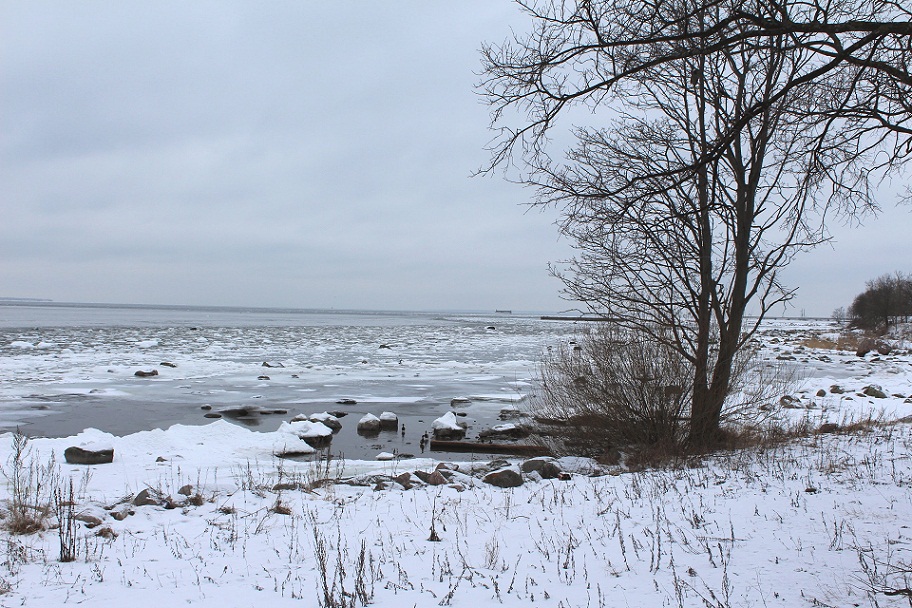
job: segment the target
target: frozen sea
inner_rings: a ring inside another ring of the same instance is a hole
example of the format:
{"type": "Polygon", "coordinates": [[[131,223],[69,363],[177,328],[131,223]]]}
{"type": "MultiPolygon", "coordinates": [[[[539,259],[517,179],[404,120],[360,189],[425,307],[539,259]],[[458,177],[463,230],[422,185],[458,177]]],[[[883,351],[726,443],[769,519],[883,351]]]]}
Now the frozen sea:
{"type": "Polygon", "coordinates": [[[288,410],[287,415],[257,415],[233,422],[269,432],[296,414],[340,410],[347,412],[342,431],[333,439],[333,452],[351,459],[373,458],[379,450],[419,454],[419,439],[435,419],[452,409],[451,401],[459,396],[470,401],[459,407],[469,425],[468,439],[497,422],[502,411],[520,408],[533,397],[536,371],[545,349],[571,342],[583,328],[571,322],[542,321],[537,315],[415,312],[392,312],[132,306],[10,302],[0,303],[0,429],[19,429],[28,436],[67,437],[89,427],[119,435],[180,424],[207,424],[205,413],[240,407],[288,410]],[[377,414],[395,412],[406,429],[365,440],[355,433],[356,422],[367,413],[377,414]],[[155,377],[136,377],[135,371],[158,371],[155,377]],[[343,398],[358,402],[354,405],[338,405],[343,398]]]}

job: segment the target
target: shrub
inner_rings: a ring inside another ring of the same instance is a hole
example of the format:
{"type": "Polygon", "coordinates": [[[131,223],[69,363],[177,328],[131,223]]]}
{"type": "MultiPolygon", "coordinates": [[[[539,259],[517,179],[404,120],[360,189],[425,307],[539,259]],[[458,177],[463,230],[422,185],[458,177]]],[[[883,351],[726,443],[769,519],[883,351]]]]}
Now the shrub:
{"type": "MultiPolygon", "coordinates": [[[[617,458],[618,451],[654,462],[686,454],[689,432],[694,371],[692,364],[673,345],[673,341],[663,342],[644,334],[601,322],[576,344],[556,351],[552,348],[541,369],[541,389],[539,397],[532,405],[533,414],[544,426],[552,451],[558,453],[591,456],[609,462],[617,458]]],[[[757,436],[767,431],[777,408],[771,407],[794,381],[794,374],[782,365],[757,365],[756,347],[749,345],[740,350],[732,365],[732,376],[720,420],[723,426],[718,446],[730,448],[757,441],[757,436]]]]}
{"type": "Polygon", "coordinates": [[[13,451],[2,472],[8,483],[10,496],[7,503],[7,512],[3,524],[4,528],[14,534],[29,534],[46,529],[49,516],[52,512],[53,495],[59,480],[59,472],[53,455],[45,465],[32,456],[28,438],[18,432],[12,437],[13,451]]]}
{"type": "Polygon", "coordinates": [[[692,375],[688,362],[669,346],[607,324],[600,324],[587,335],[581,345],[572,345],[569,350],[552,351],[541,367],[542,394],[533,411],[539,420],[563,423],[551,434],[557,442],[556,451],[603,457],[620,447],[641,446],[664,446],[676,450],[686,438],[692,375]]]}

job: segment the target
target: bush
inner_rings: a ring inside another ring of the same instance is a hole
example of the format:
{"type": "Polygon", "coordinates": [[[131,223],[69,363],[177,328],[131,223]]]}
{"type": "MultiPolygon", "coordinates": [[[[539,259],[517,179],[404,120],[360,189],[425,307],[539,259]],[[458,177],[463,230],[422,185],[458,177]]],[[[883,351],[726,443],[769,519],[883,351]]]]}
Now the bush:
{"type": "Polygon", "coordinates": [[[569,350],[553,351],[543,364],[541,373],[542,395],[534,407],[534,413],[539,420],[561,423],[552,434],[558,444],[555,450],[603,458],[619,447],[638,446],[665,446],[673,450],[682,445],[686,437],[691,391],[690,379],[693,375],[686,360],[671,347],[607,324],[596,327],[585,339],[583,345],[572,345],[569,350]]]}
{"type": "Polygon", "coordinates": [[[30,534],[46,529],[52,510],[53,494],[59,480],[59,470],[53,457],[44,465],[31,455],[28,438],[18,432],[12,436],[13,450],[9,460],[3,468],[2,473],[8,482],[9,496],[3,527],[13,534],[30,534]]]}
{"type": "MultiPolygon", "coordinates": [[[[685,455],[689,433],[694,372],[692,364],[669,342],[663,343],[643,334],[603,323],[596,326],[577,344],[556,351],[552,348],[541,369],[541,389],[539,397],[532,405],[533,414],[543,425],[552,450],[557,453],[589,456],[609,462],[617,458],[618,451],[653,461],[685,455]]],[[[773,406],[794,382],[794,373],[782,366],[758,365],[755,357],[757,349],[750,346],[741,349],[732,365],[732,376],[721,418],[723,426],[720,446],[735,447],[743,443],[752,443],[768,432],[777,407],[773,406]]]]}

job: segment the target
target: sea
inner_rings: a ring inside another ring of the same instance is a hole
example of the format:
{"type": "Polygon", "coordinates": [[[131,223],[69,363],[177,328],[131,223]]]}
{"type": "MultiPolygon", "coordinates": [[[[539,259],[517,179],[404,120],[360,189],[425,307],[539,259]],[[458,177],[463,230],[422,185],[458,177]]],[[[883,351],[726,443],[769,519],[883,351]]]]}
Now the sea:
{"type": "Polygon", "coordinates": [[[85,428],[95,428],[119,436],[178,424],[201,425],[212,423],[216,415],[254,431],[273,431],[297,414],[344,411],[343,428],[333,439],[330,450],[339,458],[372,459],[380,452],[422,455],[421,438],[435,419],[454,409],[468,425],[468,439],[505,420],[521,416],[536,399],[536,377],[548,350],[569,346],[587,330],[583,322],[543,320],[539,314],[452,312],[356,311],[58,303],[54,302],[0,301],[0,431],[18,431],[28,436],[61,437],[74,435],[85,428]],[[356,434],[357,421],[367,413],[378,415],[391,411],[399,417],[399,428],[367,439],[356,434]]]}

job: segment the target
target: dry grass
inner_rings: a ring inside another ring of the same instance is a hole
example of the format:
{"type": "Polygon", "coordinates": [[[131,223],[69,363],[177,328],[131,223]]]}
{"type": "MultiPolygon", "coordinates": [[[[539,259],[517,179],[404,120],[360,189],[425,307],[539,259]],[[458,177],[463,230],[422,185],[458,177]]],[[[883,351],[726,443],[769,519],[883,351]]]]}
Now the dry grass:
{"type": "Polygon", "coordinates": [[[848,351],[852,352],[856,351],[863,341],[872,339],[871,337],[863,334],[848,333],[850,334],[840,334],[836,340],[814,336],[801,341],[800,345],[807,348],[843,351],[848,351]]]}

